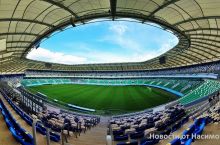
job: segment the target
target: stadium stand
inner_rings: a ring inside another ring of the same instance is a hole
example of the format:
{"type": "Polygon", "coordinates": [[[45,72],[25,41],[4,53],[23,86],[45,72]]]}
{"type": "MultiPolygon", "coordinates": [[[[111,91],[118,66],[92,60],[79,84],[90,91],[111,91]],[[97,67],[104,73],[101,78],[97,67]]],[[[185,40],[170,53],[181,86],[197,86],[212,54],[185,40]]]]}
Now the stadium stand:
{"type": "MultiPolygon", "coordinates": [[[[119,145],[128,144],[139,144],[143,145],[150,144],[162,144],[159,142],[165,142],[158,139],[149,139],[148,136],[153,133],[162,134],[168,134],[179,130],[189,120],[189,116],[184,116],[186,113],[185,108],[183,112],[183,105],[177,105],[161,112],[139,114],[125,117],[115,117],[110,121],[109,130],[115,144],[119,145]]],[[[4,77],[3,81],[7,81],[12,87],[16,87],[19,82],[24,85],[39,85],[48,84],[83,83],[88,84],[95,83],[93,84],[116,85],[126,84],[133,85],[140,85],[147,84],[156,85],[178,90],[178,91],[185,92],[185,97],[180,98],[179,102],[184,105],[188,104],[204,97],[209,96],[219,90],[219,82],[215,80],[201,80],[195,79],[195,81],[182,79],[163,79],[165,78],[157,79],[126,79],[128,80],[120,79],[116,80],[108,79],[83,79],[63,78],[26,79],[22,80],[22,76],[17,76],[10,78],[4,77]]],[[[60,142],[60,135],[62,128],[64,124],[65,133],[68,134],[78,136],[82,132],[89,130],[92,126],[96,126],[99,120],[81,116],[70,115],[70,113],[59,113],[49,110],[38,113],[37,117],[43,124],[36,123],[36,129],[41,135],[46,135],[46,128],[51,128],[54,132],[49,133],[51,141],[60,142]],[[74,118],[78,118],[80,123],[76,123],[74,118]],[[65,122],[71,121],[68,126],[65,122]]],[[[209,115],[203,115],[200,119],[196,119],[192,125],[187,130],[183,131],[182,135],[186,134],[201,135],[206,125],[205,120],[209,120],[209,122],[219,122],[219,106],[209,110],[209,115]],[[196,122],[202,122],[197,125],[196,122]]],[[[31,116],[22,114],[19,108],[14,104],[19,103],[19,99],[15,97],[11,98],[16,102],[14,103],[5,95],[6,99],[15,111],[31,126],[33,122],[31,116]]],[[[183,143],[187,145],[194,141],[192,137],[185,139],[181,138],[177,138],[169,142],[169,144],[174,144],[183,143]]],[[[27,145],[26,140],[19,140],[15,130],[9,129],[15,139],[27,145]]],[[[15,92],[10,95],[14,97],[15,92]]],[[[8,119],[5,124],[9,124],[8,119]]]]}
{"type": "Polygon", "coordinates": [[[11,114],[7,109],[1,99],[0,102],[0,106],[1,114],[2,114],[7,125],[11,133],[16,140],[23,145],[32,145],[33,143],[33,137],[27,132],[18,124],[17,125],[16,121],[11,114]]]}
{"type": "MultiPolygon", "coordinates": [[[[163,130],[172,124],[174,124],[179,120],[186,115],[184,109],[181,105],[177,105],[168,109],[163,112],[157,112],[153,114],[149,113],[139,114],[137,116],[117,118],[112,118],[110,121],[110,130],[112,130],[112,133],[115,139],[116,140],[120,140],[121,135],[126,135],[131,134],[131,138],[140,138],[146,136],[152,132],[161,131],[163,130]]],[[[176,130],[176,129],[175,125],[172,130],[176,130]]]]}
{"type": "MultiPolygon", "coordinates": [[[[77,130],[76,128],[78,127],[86,129],[87,128],[91,128],[91,126],[94,126],[98,124],[100,119],[99,117],[89,116],[87,115],[79,116],[79,114],[71,115],[68,116],[68,113],[59,113],[48,110],[43,110],[42,112],[38,112],[37,116],[40,117],[37,119],[40,119],[43,123],[47,124],[47,127],[51,126],[50,127],[51,129],[55,131],[59,130],[59,133],[66,122],[70,121],[71,124],[73,128],[73,130],[77,130]],[[77,122],[74,121],[78,120],[77,121],[77,122]],[[80,125],[78,124],[79,122],[80,124],[80,125]]],[[[23,119],[30,125],[32,125],[33,121],[29,116],[22,113],[24,111],[19,108],[16,106],[20,103],[20,99],[13,95],[13,91],[12,90],[8,90],[8,88],[2,87],[1,86],[1,91],[5,98],[12,106],[18,114],[20,114],[23,119]],[[10,100],[12,99],[15,100],[17,105],[16,105],[10,100]],[[11,99],[7,96],[8,93],[11,97],[11,99]]]]}
{"type": "MultiPolygon", "coordinates": [[[[169,143],[166,145],[178,145],[185,144],[187,145],[192,143],[193,142],[197,142],[198,138],[200,138],[204,131],[205,127],[209,124],[216,123],[220,121],[219,114],[220,116],[220,112],[219,99],[217,96],[214,96],[212,101],[209,103],[211,103],[211,107],[209,106],[207,110],[207,111],[202,110],[202,114],[195,118],[193,124],[192,124],[185,130],[183,132],[181,136],[182,137],[177,138],[173,140],[169,143]]],[[[215,143],[216,142],[212,143],[215,144],[215,143]]]]}
{"type": "MultiPolygon", "coordinates": [[[[119,142],[128,139],[142,139],[142,144],[144,141],[151,142],[157,143],[160,140],[151,140],[151,141],[144,139],[149,133],[156,132],[160,131],[160,133],[164,134],[163,129],[166,133],[173,132],[177,130],[187,121],[189,117],[184,117],[185,113],[181,109],[181,105],[178,105],[161,112],[155,112],[154,114],[148,113],[132,115],[132,117],[120,118],[115,118],[109,122],[116,122],[119,124],[113,124],[113,128],[108,130],[112,130],[112,134],[115,141],[119,144],[123,144],[123,142],[119,142]],[[168,117],[174,109],[178,109],[174,112],[179,112],[181,114],[175,113],[176,117],[166,118],[163,117],[168,117]],[[149,117],[150,115],[153,119],[153,122],[149,123],[150,118],[144,119],[141,117],[149,117]],[[137,127],[127,126],[128,124],[132,124],[137,127]],[[121,126],[119,130],[117,130],[117,126],[121,126]],[[164,129],[170,127],[169,131],[164,129]],[[183,116],[182,120],[180,116],[183,116]],[[145,120],[148,122],[142,122],[145,120]]],[[[28,84],[50,84],[74,83],[74,81],[80,83],[89,83],[112,84],[131,84],[129,85],[136,84],[142,84],[146,83],[151,84],[160,85],[171,88],[177,88],[182,89],[189,84],[186,80],[182,79],[183,80],[176,79],[167,81],[167,79],[161,79],[143,80],[139,79],[131,80],[132,79],[126,80],[113,80],[105,79],[107,80],[91,79],[79,79],[75,80],[71,78],[72,79],[61,79],[56,78],[52,79],[38,79],[40,80],[32,79],[28,80],[28,79],[22,80],[28,84]],[[178,88],[178,85],[183,86],[178,88]]],[[[39,133],[46,135],[45,129],[43,126],[51,128],[53,131],[60,132],[65,119],[62,119],[62,116],[69,116],[71,119],[74,115],[72,116],[67,113],[57,113],[53,111],[52,112],[48,110],[48,111],[40,113],[37,115],[40,120],[44,120],[44,126],[37,124],[36,128],[39,133]],[[44,118],[52,118],[46,122],[44,118]],[[60,118],[59,121],[56,119],[60,118]]],[[[207,92],[205,91],[199,91],[196,89],[203,88],[207,88],[205,86],[213,86],[215,89],[217,84],[218,87],[218,81],[212,80],[205,80],[204,82],[200,80],[196,80],[190,83],[196,85],[192,89],[188,94],[192,94],[193,91],[201,93],[198,98],[194,99],[196,100],[200,97],[203,97],[211,94],[215,92],[218,88],[207,92]]],[[[80,119],[82,123],[78,128],[76,123],[72,122],[70,123],[73,124],[65,129],[70,130],[70,134],[73,134],[74,131],[79,133],[86,130],[86,128],[90,128],[97,124],[92,122],[88,123],[87,117],[85,117],[86,121],[83,121],[82,118],[80,119]],[[91,126],[87,125],[90,124],[91,126]]],[[[31,118],[26,116],[24,120],[30,125],[32,124],[31,118]]],[[[57,138],[52,136],[51,140],[55,141],[59,141],[60,137],[57,138]]],[[[13,104],[12,107],[15,108],[14,102],[9,104],[13,104]]],[[[187,97],[187,93],[185,96],[179,99],[184,99],[184,97],[187,97]]],[[[14,81],[11,77],[9,80],[14,81]]],[[[10,103],[10,99],[6,98],[10,103]]],[[[15,80],[21,80],[16,78],[15,80]]],[[[18,98],[14,100],[19,100],[18,98]]],[[[95,122],[100,122],[96,120],[95,122]]],[[[18,103],[18,101],[15,102],[18,103]]]]}
{"type": "Polygon", "coordinates": [[[22,80],[21,84],[23,84],[25,86],[35,86],[39,85],[54,84],[71,84],[71,80],[69,79],[25,79],[23,80],[22,80]]]}
{"type": "MultiPolygon", "coordinates": [[[[99,78],[103,77],[105,78],[109,77],[111,78],[115,78],[120,77],[118,78],[129,77],[169,77],[173,78],[177,77],[183,77],[190,78],[188,77],[203,78],[201,77],[208,78],[216,78],[218,74],[207,71],[195,72],[195,73],[192,71],[188,71],[187,68],[180,68],[178,71],[182,73],[174,73],[174,75],[170,69],[169,70],[145,71],[111,71],[113,72],[106,71],[94,71],[96,72],[90,71],[85,72],[79,71],[59,71],[53,70],[55,71],[47,70],[29,70],[25,72],[27,78],[28,77],[85,77],[83,78],[87,77],[92,78],[90,77],[99,78]]],[[[190,69],[192,70],[196,69],[195,67],[194,69],[190,69]]]]}
{"type": "Polygon", "coordinates": [[[208,95],[212,94],[220,89],[220,83],[218,81],[210,80],[206,80],[205,83],[204,83],[200,86],[192,91],[188,94],[184,96],[184,97],[180,99],[181,104],[187,104],[196,100],[200,98],[201,97],[210,96],[208,95]]]}
{"type": "Polygon", "coordinates": [[[206,124],[208,123],[207,118],[197,118],[191,126],[190,124],[190,127],[185,130],[184,131],[182,135],[184,137],[180,138],[177,138],[171,141],[168,145],[179,145],[183,144],[185,145],[189,145],[197,138],[195,137],[201,135],[204,129],[206,124]]]}
{"type": "MultiPolygon", "coordinates": [[[[73,135],[73,134],[77,137],[82,132],[86,133],[85,132],[98,124],[100,120],[100,118],[98,117],[86,115],[80,115],[76,113],[72,114],[68,112],[59,112],[47,110],[40,112],[36,115],[32,114],[31,116],[26,113],[19,107],[20,99],[13,95],[14,93],[9,90],[6,88],[1,86],[1,93],[11,106],[14,110],[28,125],[32,126],[33,124],[33,120],[37,119],[38,120],[36,124],[36,129],[39,133],[43,135],[47,135],[47,131],[46,128],[50,128],[51,132],[48,134],[50,134],[50,138],[52,141],[59,142],[61,138],[60,135],[61,131],[63,131],[69,135],[73,135]],[[8,95],[10,95],[10,99],[8,95]],[[13,99],[14,101],[11,100],[13,99]]],[[[28,143],[23,142],[25,141],[18,140],[19,138],[15,135],[20,132],[19,131],[17,132],[9,128],[16,140],[17,140],[22,143],[20,144],[28,145],[28,143]]],[[[1,101],[1,110],[4,106],[2,99],[1,101]]],[[[7,118],[6,122],[7,126],[10,123],[7,118]]],[[[2,113],[4,117],[5,119],[5,113],[4,109],[2,113]]],[[[32,143],[29,144],[33,144],[33,140],[32,139],[32,143]]],[[[15,121],[16,122],[14,118],[13,121],[15,121]]],[[[8,108],[3,108],[6,109],[8,108]]]]}
{"type": "Polygon", "coordinates": [[[202,83],[202,80],[198,79],[193,80],[191,79],[190,81],[186,79],[162,79],[164,78],[156,79],[111,79],[71,79],[73,78],[67,79],[52,78],[46,79],[41,79],[37,78],[39,79],[23,79],[21,82],[22,85],[27,86],[33,86],[49,84],[88,84],[107,85],[144,85],[159,86],[164,88],[168,88],[184,94],[186,94],[198,86],[202,83]]]}

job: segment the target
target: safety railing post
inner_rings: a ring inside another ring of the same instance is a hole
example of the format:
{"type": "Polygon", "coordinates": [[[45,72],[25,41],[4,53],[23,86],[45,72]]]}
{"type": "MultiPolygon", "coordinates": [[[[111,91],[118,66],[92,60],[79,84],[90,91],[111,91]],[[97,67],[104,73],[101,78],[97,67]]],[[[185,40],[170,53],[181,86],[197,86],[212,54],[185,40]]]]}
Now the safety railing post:
{"type": "Polygon", "coordinates": [[[33,119],[32,127],[33,137],[34,145],[37,145],[36,136],[36,126],[37,120],[35,119],[33,119]]]}

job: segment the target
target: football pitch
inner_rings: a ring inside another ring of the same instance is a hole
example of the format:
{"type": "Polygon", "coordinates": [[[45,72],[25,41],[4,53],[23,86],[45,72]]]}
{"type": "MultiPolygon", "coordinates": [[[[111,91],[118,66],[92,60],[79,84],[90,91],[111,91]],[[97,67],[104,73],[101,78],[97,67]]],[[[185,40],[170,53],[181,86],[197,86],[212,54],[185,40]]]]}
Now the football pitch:
{"type": "Polygon", "coordinates": [[[172,94],[159,89],[142,86],[107,86],[89,85],[67,84],[61,84],[57,85],[50,85],[34,86],[26,88],[33,93],[39,92],[45,94],[50,99],[55,99],[62,102],[98,110],[116,110],[124,112],[124,111],[129,112],[138,111],[142,110],[159,105],[160,105],[174,100],[178,98],[172,94]]]}

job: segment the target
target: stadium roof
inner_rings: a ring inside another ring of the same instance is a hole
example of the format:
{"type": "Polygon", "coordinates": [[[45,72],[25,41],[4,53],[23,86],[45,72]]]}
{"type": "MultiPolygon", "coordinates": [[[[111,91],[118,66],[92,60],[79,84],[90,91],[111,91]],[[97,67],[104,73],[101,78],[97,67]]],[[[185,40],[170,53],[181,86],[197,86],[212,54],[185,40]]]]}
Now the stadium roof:
{"type": "MultiPolygon", "coordinates": [[[[152,22],[160,25],[166,30],[172,31],[179,39],[179,44],[162,56],[166,56],[167,64],[160,65],[157,57],[146,62],[136,63],[107,64],[85,65],[74,65],[70,68],[77,68],[83,70],[111,70],[146,69],[158,69],[182,66],[220,60],[220,37],[219,33],[220,21],[220,0],[0,0],[0,39],[6,39],[6,48],[0,48],[0,62],[4,62],[10,60],[20,60],[23,62],[36,63],[43,64],[40,62],[30,61],[25,58],[28,52],[33,48],[38,46],[41,40],[50,36],[53,32],[62,30],[70,25],[74,26],[87,23],[92,20],[100,18],[105,18],[113,20],[120,18],[132,18],[138,20],[143,23],[152,22]]],[[[32,68],[30,64],[28,68],[32,68]]]]}

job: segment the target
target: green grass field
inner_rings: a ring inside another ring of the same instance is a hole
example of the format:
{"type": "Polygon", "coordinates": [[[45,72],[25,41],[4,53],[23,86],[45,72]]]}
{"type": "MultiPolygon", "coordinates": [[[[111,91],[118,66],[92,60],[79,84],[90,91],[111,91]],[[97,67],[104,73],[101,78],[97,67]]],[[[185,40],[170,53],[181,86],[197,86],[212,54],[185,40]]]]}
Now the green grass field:
{"type": "Polygon", "coordinates": [[[46,95],[51,99],[56,99],[63,102],[94,109],[99,110],[119,110],[129,112],[137,111],[152,107],[169,102],[178,98],[174,95],[159,89],[151,88],[144,86],[108,86],[86,85],[62,84],[60,85],[47,85],[28,87],[27,89],[33,93],[40,92],[46,95]]]}

